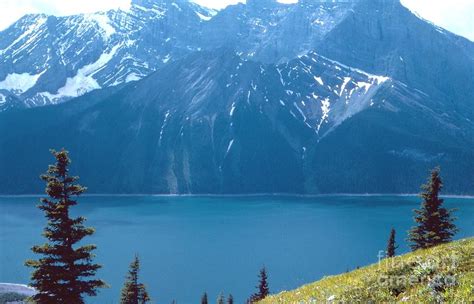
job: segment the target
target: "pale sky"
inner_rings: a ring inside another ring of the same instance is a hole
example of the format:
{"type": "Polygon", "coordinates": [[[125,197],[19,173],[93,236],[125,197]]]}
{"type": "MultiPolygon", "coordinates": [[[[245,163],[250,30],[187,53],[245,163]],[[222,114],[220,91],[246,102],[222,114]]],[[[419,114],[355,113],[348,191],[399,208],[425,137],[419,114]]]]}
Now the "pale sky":
{"type": "MultiPolygon", "coordinates": [[[[87,13],[121,7],[125,9],[129,6],[130,0],[0,0],[0,30],[3,30],[16,20],[25,14],[30,13],[43,13],[57,15],[69,15],[79,13],[87,13]]],[[[426,19],[457,34],[464,36],[474,41],[474,0],[402,0],[402,3],[426,19]]],[[[215,8],[222,8],[229,4],[235,4],[244,0],[193,0],[202,5],[215,8]]],[[[279,0],[286,3],[297,2],[294,0],[279,0]]]]}

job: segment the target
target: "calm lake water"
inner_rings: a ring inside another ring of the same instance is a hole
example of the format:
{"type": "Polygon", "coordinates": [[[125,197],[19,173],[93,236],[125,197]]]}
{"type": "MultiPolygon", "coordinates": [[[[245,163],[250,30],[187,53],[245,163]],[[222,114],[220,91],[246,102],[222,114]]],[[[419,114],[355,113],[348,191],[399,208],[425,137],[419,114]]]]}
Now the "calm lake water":
{"type": "MultiPolygon", "coordinates": [[[[295,288],[303,284],[317,280],[326,275],[338,274],[357,267],[376,262],[378,250],[384,250],[391,226],[397,230],[397,240],[400,245],[399,252],[407,252],[408,248],[405,242],[406,232],[412,224],[412,209],[419,206],[419,198],[389,196],[367,197],[340,196],[336,197],[163,197],[151,196],[129,197],[99,197],[90,196],[80,199],[80,205],[74,208],[74,214],[87,216],[89,225],[96,227],[96,234],[86,242],[98,244],[97,261],[104,266],[98,275],[112,285],[87,303],[117,303],[123,280],[134,254],[138,253],[142,261],[142,279],[146,284],[155,303],[170,303],[174,298],[179,303],[198,303],[203,292],[207,291],[211,304],[221,291],[225,294],[233,293],[237,303],[242,303],[252,293],[257,282],[257,273],[263,264],[268,268],[271,292],[276,292],[295,288]]],[[[41,231],[45,222],[41,212],[34,206],[39,202],[37,197],[0,197],[0,282],[27,283],[30,270],[22,266],[25,259],[33,257],[28,248],[42,242],[41,231]]],[[[447,198],[446,206],[459,208],[457,225],[462,229],[456,238],[474,236],[474,199],[447,198]]]]}

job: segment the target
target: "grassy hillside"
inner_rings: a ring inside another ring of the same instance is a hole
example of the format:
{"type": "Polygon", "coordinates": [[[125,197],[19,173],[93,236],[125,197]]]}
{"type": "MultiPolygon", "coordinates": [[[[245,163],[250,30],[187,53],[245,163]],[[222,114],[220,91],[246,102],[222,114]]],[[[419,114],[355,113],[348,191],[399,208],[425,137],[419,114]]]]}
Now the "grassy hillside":
{"type": "Polygon", "coordinates": [[[293,291],[285,292],[267,298],[260,303],[296,303],[300,304],[307,303],[362,303],[434,303],[438,302],[453,303],[474,303],[474,238],[454,242],[425,250],[421,250],[404,255],[389,259],[385,259],[378,263],[345,274],[327,277],[317,282],[306,285],[293,291]]]}

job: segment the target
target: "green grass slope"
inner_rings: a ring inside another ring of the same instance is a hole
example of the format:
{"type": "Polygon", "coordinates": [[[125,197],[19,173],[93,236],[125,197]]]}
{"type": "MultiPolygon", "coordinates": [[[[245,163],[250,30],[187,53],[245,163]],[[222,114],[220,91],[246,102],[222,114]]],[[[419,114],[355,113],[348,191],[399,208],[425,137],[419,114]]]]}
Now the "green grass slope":
{"type": "Polygon", "coordinates": [[[411,253],[393,258],[385,259],[378,263],[341,275],[326,277],[319,281],[304,286],[293,291],[284,292],[267,298],[259,303],[296,303],[300,304],[311,303],[461,303],[474,303],[474,238],[470,238],[411,253]]]}

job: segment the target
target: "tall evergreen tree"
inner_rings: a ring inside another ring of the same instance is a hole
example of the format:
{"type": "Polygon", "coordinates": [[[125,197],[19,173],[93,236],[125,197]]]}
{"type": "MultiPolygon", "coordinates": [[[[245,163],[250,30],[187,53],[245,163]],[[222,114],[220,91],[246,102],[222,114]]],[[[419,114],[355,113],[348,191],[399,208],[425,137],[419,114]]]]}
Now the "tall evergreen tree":
{"type": "Polygon", "coordinates": [[[398,247],[396,244],[396,232],[394,228],[392,228],[390,234],[390,235],[387,246],[386,252],[386,256],[390,258],[390,257],[394,257],[396,254],[396,252],[395,252],[398,247]]]}
{"type": "Polygon", "coordinates": [[[458,230],[454,223],[455,219],[452,214],[455,210],[442,207],[444,201],[439,196],[442,189],[443,185],[440,175],[440,170],[438,166],[437,168],[433,169],[427,183],[422,186],[423,192],[421,193],[422,203],[421,209],[414,210],[415,214],[414,218],[416,225],[409,232],[409,240],[411,243],[410,247],[413,250],[432,247],[433,246],[451,241],[458,230]]]}
{"type": "Polygon", "coordinates": [[[136,256],[132,262],[124,285],[121,292],[121,297],[120,304],[144,304],[150,301],[150,298],[147,292],[144,284],[139,283],[139,279],[140,263],[138,256],[136,256]]]}
{"type": "Polygon", "coordinates": [[[232,294],[231,293],[228,297],[227,304],[234,304],[234,299],[232,294]]]}
{"type": "Polygon", "coordinates": [[[264,266],[260,271],[259,276],[259,284],[256,288],[258,289],[257,293],[253,294],[248,301],[248,303],[254,303],[258,301],[262,300],[269,295],[269,291],[268,280],[266,269],[264,266]]]}
{"type": "Polygon", "coordinates": [[[201,300],[201,304],[208,304],[208,297],[206,292],[202,295],[201,300]]]}
{"type": "Polygon", "coordinates": [[[25,265],[33,268],[31,285],[39,292],[31,298],[37,304],[52,304],[63,303],[80,304],[84,303],[83,295],[95,296],[99,288],[106,287],[104,281],[92,278],[101,266],[92,262],[94,256],[92,252],[96,249],[96,245],[88,245],[80,246],[76,245],[85,237],[94,234],[94,228],[84,226],[85,217],[70,218],[70,208],[77,204],[76,198],[87,190],[77,183],[78,177],[70,176],[69,171],[70,160],[67,151],[63,150],[58,152],[51,150],[56,160],[55,165],[50,165],[47,171],[41,178],[47,183],[45,191],[49,197],[42,199],[38,208],[44,212],[48,222],[42,235],[47,239],[48,243],[32,247],[33,253],[43,256],[37,260],[27,260],[25,265]]]}
{"type": "Polygon", "coordinates": [[[225,298],[222,293],[218,296],[217,300],[217,304],[225,304],[225,298]]]}

